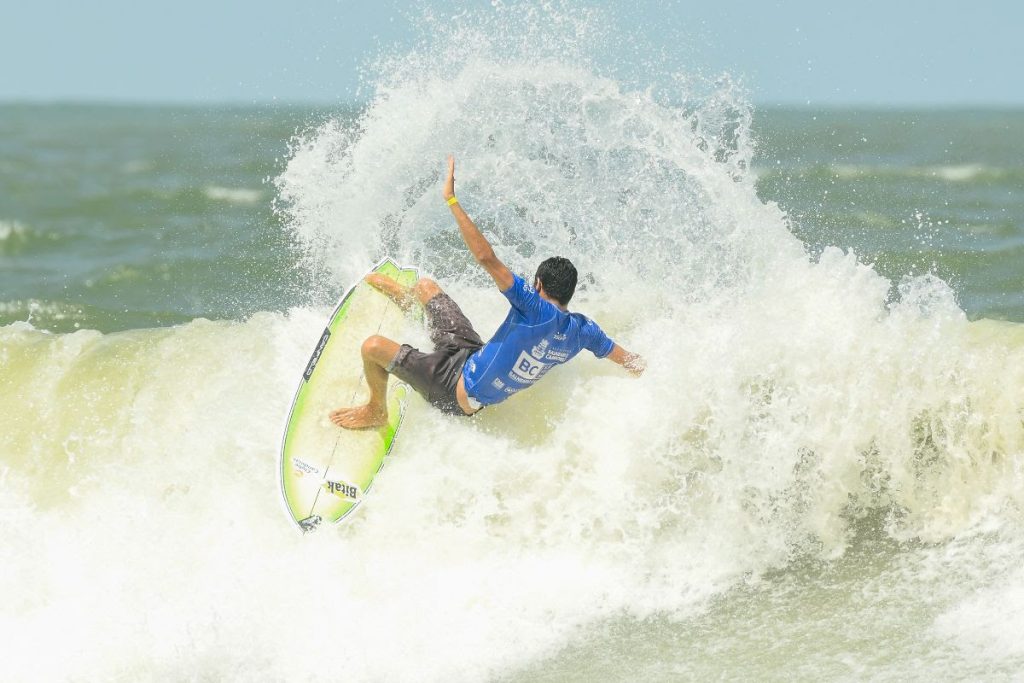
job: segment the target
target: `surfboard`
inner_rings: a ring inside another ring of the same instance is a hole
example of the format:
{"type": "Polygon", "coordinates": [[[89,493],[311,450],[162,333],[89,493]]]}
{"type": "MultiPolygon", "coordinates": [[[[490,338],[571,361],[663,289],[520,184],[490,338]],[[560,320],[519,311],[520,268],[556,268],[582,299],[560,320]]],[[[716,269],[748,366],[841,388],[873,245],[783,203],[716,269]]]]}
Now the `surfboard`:
{"type": "MultiPolygon", "coordinates": [[[[360,505],[393,446],[404,415],[409,388],[394,377],[389,378],[389,424],[377,430],[346,430],[331,423],[327,415],[335,408],[359,404],[367,397],[360,349],[364,340],[372,334],[396,337],[406,322],[400,307],[360,279],[340,300],[306,365],[292,404],[283,438],[280,459],[281,488],[287,511],[293,522],[305,533],[315,530],[323,523],[337,523],[352,513],[360,505]]],[[[415,268],[402,268],[387,257],[370,271],[383,274],[411,287],[418,277],[415,268]]]]}

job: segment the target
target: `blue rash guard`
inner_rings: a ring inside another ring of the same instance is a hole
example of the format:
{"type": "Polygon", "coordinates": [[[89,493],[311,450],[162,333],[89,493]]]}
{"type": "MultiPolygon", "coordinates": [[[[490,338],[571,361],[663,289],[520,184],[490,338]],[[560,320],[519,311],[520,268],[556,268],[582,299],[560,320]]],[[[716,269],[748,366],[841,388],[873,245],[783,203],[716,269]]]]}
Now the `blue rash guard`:
{"type": "Polygon", "coordinates": [[[567,362],[585,348],[599,358],[604,358],[613,350],[614,343],[597,324],[582,314],[565,312],[543,298],[518,275],[514,275],[514,284],[503,293],[511,305],[508,315],[489,342],[469,357],[462,370],[466,390],[469,396],[484,406],[495,404],[532,385],[556,365],[567,362]]]}

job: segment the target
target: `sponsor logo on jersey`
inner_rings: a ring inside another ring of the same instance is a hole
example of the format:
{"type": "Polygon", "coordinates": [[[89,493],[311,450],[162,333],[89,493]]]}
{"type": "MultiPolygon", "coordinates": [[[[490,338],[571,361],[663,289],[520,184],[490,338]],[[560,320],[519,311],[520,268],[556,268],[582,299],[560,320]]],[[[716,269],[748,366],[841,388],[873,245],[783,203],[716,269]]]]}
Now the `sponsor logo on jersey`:
{"type": "Polygon", "coordinates": [[[492,385],[494,388],[499,390],[504,388],[505,386],[504,382],[500,378],[496,378],[492,381],[492,385]]]}
{"type": "Polygon", "coordinates": [[[546,365],[523,351],[515,363],[508,377],[522,383],[532,383],[541,377],[546,369],[546,365]]]}
{"type": "Polygon", "coordinates": [[[336,481],[326,480],[323,485],[327,491],[341,498],[345,498],[355,500],[359,498],[359,491],[357,486],[343,481],[336,481]]]}
{"type": "Polygon", "coordinates": [[[563,363],[567,361],[569,357],[569,353],[567,350],[557,349],[548,349],[545,355],[545,360],[552,360],[559,363],[563,363]]]}
{"type": "Polygon", "coordinates": [[[549,340],[545,338],[540,341],[537,345],[533,347],[531,351],[531,355],[538,360],[543,359],[549,344],[549,340]]]}
{"type": "Polygon", "coordinates": [[[567,337],[567,335],[562,333],[555,333],[553,336],[554,340],[559,341],[565,341],[567,337]]]}

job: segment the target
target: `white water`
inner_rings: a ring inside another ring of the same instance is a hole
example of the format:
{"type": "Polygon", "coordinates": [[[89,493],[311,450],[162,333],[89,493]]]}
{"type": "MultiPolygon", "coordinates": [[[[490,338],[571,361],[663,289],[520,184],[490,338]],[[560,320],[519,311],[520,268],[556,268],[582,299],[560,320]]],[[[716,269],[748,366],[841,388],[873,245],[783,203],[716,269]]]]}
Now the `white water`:
{"type": "Polygon", "coordinates": [[[260,314],[243,323],[196,321],[174,329],[53,336],[19,325],[0,329],[0,454],[0,628],[4,634],[3,679],[478,680],[500,676],[582,675],[574,660],[602,662],[594,676],[620,680],[645,670],[653,677],[830,671],[849,676],[962,672],[1005,675],[1021,664],[1016,640],[993,635],[1020,631],[1022,578],[1010,570],[1021,546],[1024,345],[1017,327],[968,323],[946,284],[926,276],[894,286],[851,256],[829,249],[815,262],[791,234],[781,208],[761,203],[747,174],[749,109],[728,87],[709,94],[632,91],[599,74],[585,57],[591,25],[535,16],[523,29],[498,10],[478,32],[438,21],[436,43],[383,62],[377,97],[357,127],[330,123],[297,141],[292,159],[277,183],[280,210],[326,271],[324,279],[335,292],[386,252],[439,278],[486,336],[504,316],[504,301],[470,262],[439,194],[446,153],[458,155],[457,194],[511,266],[527,274],[548,254],[570,255],[586,278],[573,306],[597,319],[618,342],[648,358],[648,373],[634,381],[608,363],[586,358],[559,369],[539,386],[474,420],[449,419],[415,402],[388,465],[355,519],[307,538],[296,535],[279,502],[276,457],[288,403],[329,309],[260,314]],[[823,622],[855,632],[894,631],[908,618],[931,639],[852,642],[800,649],[823,622]],[[833,604],[820,567],[838,566],[835,583],[869,607],[833,604]],[[685,655],[687,641],[732,651],[731,663],[685,655]],[[615,668],[635,650],[647,653],[639,668],[615,668]],[[925,603],[909,618],[885,606],[925,603]],[[774,646],[793,659],[757,659],[774,646]],[[761,620],[764,636],[742,633],[761,620]]]}

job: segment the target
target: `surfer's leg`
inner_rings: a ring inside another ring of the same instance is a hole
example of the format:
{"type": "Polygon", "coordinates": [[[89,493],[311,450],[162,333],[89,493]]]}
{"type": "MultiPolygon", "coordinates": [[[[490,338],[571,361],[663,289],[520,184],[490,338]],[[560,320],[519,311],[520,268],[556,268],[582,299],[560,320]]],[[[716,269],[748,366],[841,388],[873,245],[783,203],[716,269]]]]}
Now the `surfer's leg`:
{"type": "Polygon", "coordinates": [[[417,300],[413,288],[406,287],[393,279],[378,273],[371,273],[363,279],[370,285],[387,296],[402,308],[406,312],[417,300]]]}
{"type": "Polygon", "coordinates": [[[406,287],[393,279],[378,273],[372,273],[363,278],[366,282],[398,304],[402,309],[407,311],[416,301],[427,310],[429,325],[432,312],[428,304],[439,295],[445,294],[437,282],[429,278],[419,278],[412,287],[406,287]]]}
{"type": "Polygon", "coordinates": [[[420,278],[411,290],[424,307],[429,334],[435,349],[449,349],[452,353],[459,349],[468,348],[475,351],[485,344],[475,331],[472,324],[455,301],[443,291],[435,281],[425,278],[420,278]]]}
{"type": "Polygon", "coordinates": [[[437,282],[429,278],[419,278],[410,291],[423,306],[426,306],[429,301],[439,294],[444,293],[437,282]]]}
{"type": "Polygon", "coordinates": [[[443,292],[437,282],[429,278],[419,278],[412,287],[406,287],[395,280],[379,273],[371,273],[363,279],[370,285],[387,296],[398,304],[404,309],[408,309],[413,303],[417,301],[424,306],[435,296],[443,292]]]}
{"type": "Polygon", "coordinates": [[[361,350],[366,381],[369,387],[370,394],[368,402],[361,406],[338,409],[330,413],[330,420],[338,426],[350,429],[361,429],[379,427],[388,423],[387,402],[388,368],[399,352],[400,346],[396,342],[379,335],[373,335],[365,340],[361,350]]]}

